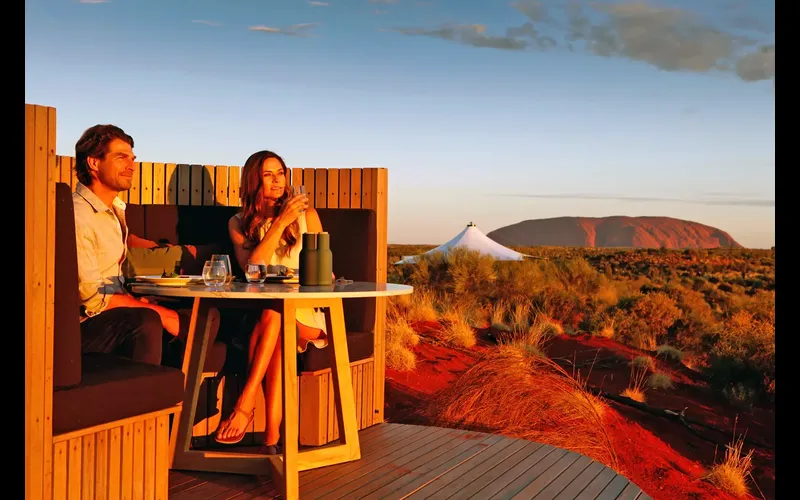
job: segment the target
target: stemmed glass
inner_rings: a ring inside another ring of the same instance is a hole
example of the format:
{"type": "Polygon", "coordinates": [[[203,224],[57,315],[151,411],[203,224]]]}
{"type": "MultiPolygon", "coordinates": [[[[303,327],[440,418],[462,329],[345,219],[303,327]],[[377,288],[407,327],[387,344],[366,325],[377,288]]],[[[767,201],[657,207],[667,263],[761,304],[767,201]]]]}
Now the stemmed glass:
{"type": "Polygon", "coordinates": [[[227,269],[226,269],[223,261],[219,260],[216,261],[210,260],[205,262],[202,273],[203,280],[206,286],[217,287],[225,283],[227,275],[227,269]]]}
{"type": "Polygon", "coordinates": [[[215,254],[211,256],[211,262],[216,262],[218,261],[222,263],[226,272],[225,278],[223,284],[227,285],[231,283],[233,279],[232,269],[229,255],[225,254],[215,254]]]}

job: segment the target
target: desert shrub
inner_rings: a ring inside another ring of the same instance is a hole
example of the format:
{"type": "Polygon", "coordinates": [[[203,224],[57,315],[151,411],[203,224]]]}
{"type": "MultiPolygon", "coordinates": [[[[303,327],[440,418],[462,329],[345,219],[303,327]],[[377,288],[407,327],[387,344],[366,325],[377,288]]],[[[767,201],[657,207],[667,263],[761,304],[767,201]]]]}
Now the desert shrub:
{"type": "Polygon", "coordinates": [[[665,340],[669,329],[680,316],[681,312],[670,297],[661,291],[645,295],[634,302],[624,316],[618,330],[629,339],[635,347],[650,351],[655,350],[656,346],[665,340]]]}
{"type": "Polygon", "coordinates": [[[662,372],[655,372],[650,375],[648,382],[649,387],[657,390],[660,389],[669,389],[673,387],[673,381],[670,375],[666,373],[662,372]]]}
{"type": "Polygon", "coordinates": [[[757,319],[750,311],[740,310],[727,318],[714,337],[707,370],[710,376],[712,384],[721,389],[738,383],[759,393],[767,393],[775,381],[775,331],[773,323],[757,319]]]}
{"type": "Polygon", "coordinates": [[[483,297],[493,292],[497,276],[494,267],[495,259],[489,256],[462,247],[458,247],[450,250],[445,259],[447,268],[448,284],[451,292],[458,296],[471,296],[483,297]]]}
{"type": "Polygon", "coordinates": [[[680,362],[683,360],[684,354],[681,350],[666,344],[664,344],[657,347],[656,352],[656,357],[661,357],[665,359],[669,359],[680,362]]]}
{"type": "Polygon", "coordinates": [[[537,356],[530,356],[518,349],[508,346],[500,346],[487,354],[463,374],[449,387],[437,393],[432,404],[426,411],[435,425],[478,430],[540,442],[584,454],[613,468],[617,466],[616,454],[606,432],[602,417],[604,403],[586,391],[584,387],[551,360],[537,356]]]}

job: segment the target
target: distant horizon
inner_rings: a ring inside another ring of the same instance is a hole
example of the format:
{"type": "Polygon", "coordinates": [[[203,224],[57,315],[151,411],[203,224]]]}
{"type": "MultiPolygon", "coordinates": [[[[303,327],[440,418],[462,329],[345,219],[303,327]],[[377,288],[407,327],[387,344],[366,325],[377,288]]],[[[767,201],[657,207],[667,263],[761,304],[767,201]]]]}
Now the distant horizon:
{"type": "MultiPolygon", "coordinates": [[[[437,243],[423,242],[403,242],[391,240],[386,244],[393,245],[412,245],[437,247],[453,238],[471,224],[473,224],[483,233],[488,236],[492,231],[524,222],[528,221],[557,219],[561,218],[580,219],[605,219],[617,217],[630,218],[655,218],[670,219],[678,221],[699,224],[715,229],[719,230],[727,234],[737,243],[741,244],[743,249],[764,250],[769,250],[775,246],[774,244],[767,247],[757,247],[744,245],[737,239],[735,235],[723,228],[703,223],[702,221],[678,218],[669,216],[649,215],[634,216],[628,215],[619,214],[607,216],[558,216],[532,219],[534,218],[521,220],[490,229],[484,229],[481,225],[473,220],[465,223],[457,230],[437,243]]],[[[645,247],[610,247],[593,245],[595,246],[568,246],[578,248],[647,248],[645,247]]],[[[677,247],[674,249],[704,249],[699,247],[677,247]]],[[[549,245],[532,245],[535,246],[551,246],[549,245]]],[[[527,246],[525,245],[511,245],[514,246],[527,246]]],[[[726,249],[726,247],[713,247],[726,249]]]]}

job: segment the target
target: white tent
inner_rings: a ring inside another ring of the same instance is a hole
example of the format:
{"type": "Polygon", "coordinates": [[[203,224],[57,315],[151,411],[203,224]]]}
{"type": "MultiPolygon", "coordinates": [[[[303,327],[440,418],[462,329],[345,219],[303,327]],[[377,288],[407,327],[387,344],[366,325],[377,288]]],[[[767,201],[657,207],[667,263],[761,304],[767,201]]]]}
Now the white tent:
{"type": "MultiPolygon", "coordinates": [[[[518,261],[522,260],[527,256],[506,247],[491,239],[478,229],[476,225],[470,222],[463,231],[447,242],[421,255],[428,255],[440,252],[446,254],[450,249],[458,247],[464,247],[471,250],[477,250],[482,254],[491,256],[498,260],[507,260],[518,261]]],[[[394,264],[396,265],[416,263],[420,255],[415,256],[405,256],[399,261],[394,264]]]]}

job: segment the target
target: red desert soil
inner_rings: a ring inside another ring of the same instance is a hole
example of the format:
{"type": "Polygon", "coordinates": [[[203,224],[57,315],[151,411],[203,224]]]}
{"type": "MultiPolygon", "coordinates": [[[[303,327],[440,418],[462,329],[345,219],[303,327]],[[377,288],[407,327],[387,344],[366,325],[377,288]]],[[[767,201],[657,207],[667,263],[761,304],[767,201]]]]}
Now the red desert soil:
{"type": "MultiPolygon", "coordinates": [[[[744,452],[755,447],[753,476],[758,487],[749,484],[753,498],[775,499],[774,448],[774,408],[738,409],[706,388],[701,376],[679,363],[657,359],[657,370],[671,373],[675,385],[672,389],[658,391],[650,389],[646,391],[647,405],[679,411],[686,409],[686,417],[729,431],[726,435],[702,428],[694,428],[717,445],[694,434],[678,422],[655,416],[613,401],[608,402],[612,409],[606,423],[619,459],[621,472],[655,499],[733,499],[702,479],[715,457],[722,458],[726,443],[731,441],[734,420],[738,414],[737,435],[745,431],[747,439],[770,445],[767,449],[745,442],[744,452]]],[[[427,338],[425,334],[436,327],[430,324],[419,324],[415,327],[423,336],[423,341],[414,348],[418,364],[414,371],[403,372],[387,369],[386,405],[385,416],[389,422],[431,425],[417,410],[432,400],[436,391],[446,387],[473,364],[482,351],[493,348],[487,341],[480,341],[473,349],[451,349],[427,338]]],[[[628,385],[630,366],[624,362],[642,354],[636,350],[606,339],[594,337],[569,337],[564,335],[550,341],[545,349],[549,357],[562,360],[562,365],[571,373],[570,363],[574,360],[578,364],[597,361],[590,374],[588,365],[576,371],[592,387],[617,395],[628,385]],[[625,359],[619,362],[602,362],[616,357],[625,359]]]]}

